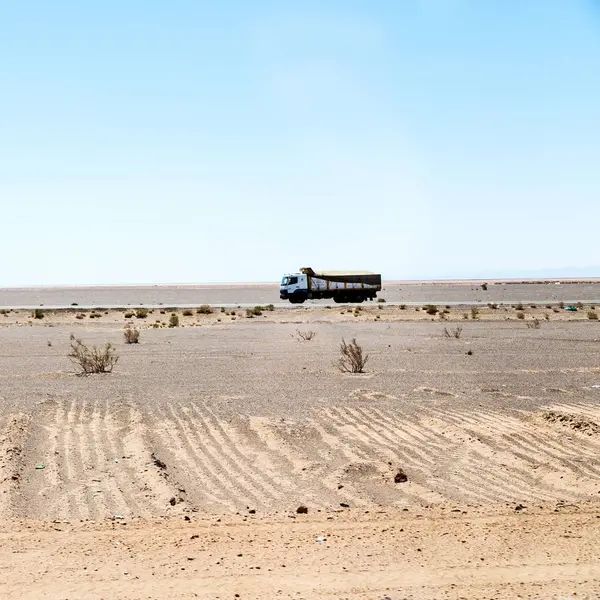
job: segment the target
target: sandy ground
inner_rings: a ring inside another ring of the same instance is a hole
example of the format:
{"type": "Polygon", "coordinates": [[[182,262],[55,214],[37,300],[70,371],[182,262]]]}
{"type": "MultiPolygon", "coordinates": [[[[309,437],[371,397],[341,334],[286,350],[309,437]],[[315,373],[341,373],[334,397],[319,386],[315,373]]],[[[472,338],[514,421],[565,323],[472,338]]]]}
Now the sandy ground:
{"type": "Polygon", "coordinates": [[[413,309],[372,305],[355,313],[354,308],[280,309],[249,318],[244,311],[181,315],[182,328],[161,326],[169,316],[156,311],[140,320],[115,310],[90,319],[90,311],[47,313],[37,320],[24,310],[0,316],[0,598],[236,598],[446,598],[597,598],[600,594],[600,566],[597,547],[600,519],[600,325],[587,317],[589,306],[576,312],[524,307],[524,321],[512,307],[484,308],[473,321],[468,306],[450,310],[448,322],[413,309]],[[113,343],[120,357],[113,373],[80,377],[66,357],[71,332],[91,344],[113,343]],[[334,367],[340,340],[356,337],[370,355],[365,374],[343,374],[334,367]],[[140,344],[125,345],[122,326],[130,322],[141,329],[140,344]],[[462,326],[460,339],[443,337],[443,328],[453,329],[462,326]],[[298,339],[298,330],[316,333],[311,342],[298,339]]]}

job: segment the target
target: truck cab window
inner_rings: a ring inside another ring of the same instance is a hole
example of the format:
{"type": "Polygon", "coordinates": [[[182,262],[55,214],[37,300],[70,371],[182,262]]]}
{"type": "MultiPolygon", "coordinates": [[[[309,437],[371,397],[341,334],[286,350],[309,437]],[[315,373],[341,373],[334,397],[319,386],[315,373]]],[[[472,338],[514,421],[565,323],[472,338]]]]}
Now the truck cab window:
{"type": "Polygon", "coordinates": [[[297,284],[298,280],[298,278],[296,277],[290,277],[288,282],[290,285],[297,284]]]}

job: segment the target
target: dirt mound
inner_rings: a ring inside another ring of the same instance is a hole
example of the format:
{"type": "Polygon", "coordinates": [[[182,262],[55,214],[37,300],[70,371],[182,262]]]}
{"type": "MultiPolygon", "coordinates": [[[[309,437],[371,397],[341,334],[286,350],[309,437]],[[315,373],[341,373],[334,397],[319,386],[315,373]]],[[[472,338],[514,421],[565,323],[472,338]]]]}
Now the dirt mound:
{"type": "Polygon", "coordinates": [[[542,418],[549,423],[558,424],[565,426],[577,431],[591,435],[600,433],[600,424],[588,419],[581,415],[557,412],[555,411],[547,411],[542,414],[542,418]]]}

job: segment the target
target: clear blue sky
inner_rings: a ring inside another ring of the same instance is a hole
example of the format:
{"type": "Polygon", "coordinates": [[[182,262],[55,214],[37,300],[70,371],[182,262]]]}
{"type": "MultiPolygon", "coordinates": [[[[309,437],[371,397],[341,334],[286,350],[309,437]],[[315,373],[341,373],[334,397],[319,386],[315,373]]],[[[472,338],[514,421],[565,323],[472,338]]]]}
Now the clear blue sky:
{"type": "Polygon", "coordinates": [[[191,0],[104,0],[100,2],[32,0],[2,3],[0,13],[0,285],[160,282],[270,281],[301,267],[375,269],[390,278],[521,276],[525,273],[591,274],[600,263],[600,3],[593,0],[230,0],[226,2],[191,0]]]}

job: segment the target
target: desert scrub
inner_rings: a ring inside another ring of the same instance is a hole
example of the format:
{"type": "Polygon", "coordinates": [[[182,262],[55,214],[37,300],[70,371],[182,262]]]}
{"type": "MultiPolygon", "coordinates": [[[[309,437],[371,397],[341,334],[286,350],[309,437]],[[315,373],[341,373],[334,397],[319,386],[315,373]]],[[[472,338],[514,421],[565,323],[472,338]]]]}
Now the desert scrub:
{"type": "Polygon", "coordinates": [[[32,313],[32,317],[36,319],[43,319],[45,315],[43,310],[39,308],[36,308],[32,313]]]}
{"type": "Polygon", "coordinates": [[[261,306],[255,306],[254,308],[246,310],[246,315],[248,318],[252,318],[255,316],[261,316],[263,313],[263,307],[261,306]]]}
{"type": "Polygon", "coordinates": [[[139,344],[140,331],[134,327],[130,326],[126,326],[124,330],[124,338],[126,344],[139,344]]]}
{"type": "Polygon", "coordinates": [[[385,303],[386,301],[386,299],[384,298],[379,297],[378,299],[377,297],[377,302],[380,303],[385,303]]]}
{"type": "Polygon", "coordinates": [[[399,307],[400,310],[406,310],[406,304],[401,304],[399,307]]]}
{"type": "Polygon", "coordinates": [[[208,305],[201,305],[197,310],[196,312],[199,314],[211,314],[213,313],[213,309],[208,305]]]}
{"type": "Polygon", "coordinates": [[[589,320],[598,320],[598,315],[596,311],[590,310],[589,312],[588,310],[587,316],[589,320]]]}
{"type": "Polygon", "coordinates": [[[136,314],[132,311],[128,311],[124,313],[124,318],[129,319],[133,318],[135,315],[136,314]]]}
{"type": "Polygon", "coordinates": [[[108,342],[100,348],[94,346],[90,347],[84,344],[81,339],[75,338],[72,333],[70,337],[71,343],[71,350],[67,356],[75,365],[79,367],[81,374],[110,373],[117,362],[119,358],[113,346],[108,342]]]}
{"type": "Polygon", "coordinates": [[[443,337],[448,338],[460,339],[462,332],[463,329],[461,325],[458,325],[457,327],[449,329],[445,327],[444,326],[443,334],[442,332],[443,337]]]}
{"type": "Polygon", "coordinates": [[[523,311],[524,309],[524,307],[522,303],[518,303],[514,308],[518,311],[523,311]]]}
{"type": "Polygon", "coordinates": [[[434,315],[438,313],[438,307],[435,305],[425,305],[423,308],[428,315],[434,315]]]}
{"type": "Polygon", "coordinates": [[[472,307],[471,310],[471,318],[474,320],[478,319],[479,315],[479,309],[476,307],[472,307]]]}
{"type": "Polygon", "coordinates": [[[138,319],[143,319],[147,318],[147,317],[150,312],[148,309],[144,308],[140,308],[135,311],[135,317],[138,319]]]}
{"type": "Polygon", "coordinates": [[[525,315],[523,311],[519,311],[516,313],[517,319],[521,320],[523,320],[525,319],[525,315]]]}
{"type": "Polygon", "coordinates": [[[188,317],[193,316],[193,311],[188,309],[187,309],[182,312],[182,315],[188,317]]]}
{"type": "Polygon", "coordinates": [[[176,313],[172,313],[170,316],[169,321],[169,327],[171,328],[178,327],[179,325],[179,317],[176,313]]]}
{"type": "Polygon", "coordinates": [[[362,373],[369,357],[366,353],[365,355],[362,348],[357,342],[354,338],[348,345],[343,338],[340,348],[341,357],[337,361],[336,365],[341,372],[348,373],[362,373]]]}

